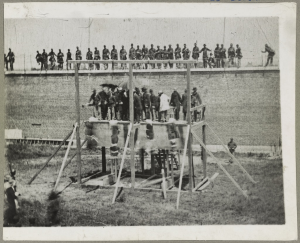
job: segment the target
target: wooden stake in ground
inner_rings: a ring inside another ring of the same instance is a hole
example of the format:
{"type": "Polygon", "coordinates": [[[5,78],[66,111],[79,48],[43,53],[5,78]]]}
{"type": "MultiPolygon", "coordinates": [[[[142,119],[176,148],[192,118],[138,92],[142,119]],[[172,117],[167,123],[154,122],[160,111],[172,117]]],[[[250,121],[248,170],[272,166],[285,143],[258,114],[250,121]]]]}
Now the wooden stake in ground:
{"type": "Polygon", "coordinates": [[[177,208],[178,210],[179,206],[180,194],[182,185],[182,181],[184,169],[184,167],[186,156],[187,148],[190,132],[190,125],[187,125],[187,131],[185,143],[184,148],[183,159],[181,167],[180,177],[179,184],[177,199],[176,209],[177,208]]]}
{"type": "Polygon", "coordinates": [[[75,123],[74,129],[72,135],[70,139],[66,153],[62,163],[61,169],[60,169],[58,177],[56,181],[56,183],[53,190],[55,191],[59,182],[61,176],[64,168],[65,167],[65,163],[67,159],[70,149],[71,145],[73,141],[74,136],[77,128],[77,123],[75,123]]]}
{"type": "Polygon", "coordinates": [[[163,169],[161,170],[162,176],[162,187],[164,198],[165,200],[167,196],[166,195],[166,183],[165,174],[165,170],[163,169]]]}
{"type": "Polygon", "coordinates": [[[120,166],[119,174],[117,180],[115,187],[115,189],[113,197],[112,203],[114,203],[117,195],[118,185],[119,185],[122,171],[125,159],[128,146],[129,141],[131,136],[131,132],[133,124],[131,123],[130,123],[128,132],[124,148],[122,159],[120,166]]]}
{"type": "Polygon", "coordinates": [[[68,138],[72,135],[73,131],[71,131],[64,139],[60,144],[58,148],[55,151],[47,160],[43,166],[32,178],[28,183],[30,185],[35,179],[38,175],[47,165],[51,160],[57,153],[64,144],[68,138]]]}

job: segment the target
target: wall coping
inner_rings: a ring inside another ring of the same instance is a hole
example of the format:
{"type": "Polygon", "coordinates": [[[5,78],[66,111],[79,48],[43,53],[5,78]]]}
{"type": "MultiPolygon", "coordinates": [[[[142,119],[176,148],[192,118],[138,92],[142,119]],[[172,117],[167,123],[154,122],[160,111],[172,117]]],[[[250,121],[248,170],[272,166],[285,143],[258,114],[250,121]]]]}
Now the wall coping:
{"type": "MultiPolygon", "coordinates": [[[[279,71],[279,66],[270,66],[266,67],[244,67],[238,68],[234,67],[230,68],[216,68],[212,69],[208,68],[191,68],[191,73],[203,72],[208,73],[213,73],[236,72],[253,72],[257,71],[261,72],[268,71],[279,71]]],[[[5,71],[5,76],[24,75],[71,75],[71,76],[75,74],[74,70],[52,70],[44,71],[37,70],[31,71],[22,70],[18,71],[5,71]]],[[[167,73],[184,73],[187,71],[184,69],[139,69],[141,70],[134,69],[133,72],[134,74],[141,73],[156,73],[160,74],[167,73]]],[[[79,70],[79,74],[117,74],[124,74],[130,72],[127,68],[126,70],[79,70]]]]}

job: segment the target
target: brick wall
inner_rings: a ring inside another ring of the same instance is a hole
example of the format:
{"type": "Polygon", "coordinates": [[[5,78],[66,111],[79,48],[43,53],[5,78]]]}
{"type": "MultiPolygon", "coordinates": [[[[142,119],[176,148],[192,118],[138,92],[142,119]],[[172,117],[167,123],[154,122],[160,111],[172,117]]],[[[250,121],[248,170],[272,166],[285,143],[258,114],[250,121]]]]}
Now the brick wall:
{"type": "MultiPolygon", "coordinates": [[[[279,71],[274,70],[264,71],[258,70],[236,71],[192,72],[191,78],[192,87],[197,87],[203,101],[207,106],[206,113],[206,120],[220,137],[223,141],[228,141],[230,137],[234,138],[239,145],[270,145],[278,142],[281,133],[280,112],[280,84],[279,71]]],[[[63,138],[72,127],[76,117],[75,110],[75,91],[74,76],[69,74],[25,75],[5,75],[6,93],[6,129],[22,128],[24,137],[45,138],[63,138]],[[37,126],[31,124],[42,124],[37,126]]],[[[181,95],[186,87],[186,76],[182,73],[156,72],[158,73],[135,73],[134,82],[139,86],[145,85],[156,93],[161,89],[170,96],[173,87],[177,87],[181,95]]],[[[100,73],[96,74],[80,74],[80,104],[86,103],[91,93],[91,88],[99,89],[99,84],[111,82],[117,84],[128,79],[128,73],[111,74],[107,73],[100,73]]],[[[88,119],[92,113],[92,109],[81,109],[81,116],[82,120],[88,119]]],[[[207,138],[207,144],[220,144],[208,131],[207,138]]]]}

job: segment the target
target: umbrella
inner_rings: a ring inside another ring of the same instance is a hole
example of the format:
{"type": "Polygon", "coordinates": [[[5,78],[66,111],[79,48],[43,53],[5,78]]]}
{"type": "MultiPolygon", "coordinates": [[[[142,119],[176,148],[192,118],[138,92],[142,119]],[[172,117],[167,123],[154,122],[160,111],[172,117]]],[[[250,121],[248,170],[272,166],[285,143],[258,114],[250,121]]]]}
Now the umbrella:
{"type": "Polygon", "coordinates": [[[99,86],[111,88],[112,90],[116,88],[117,87],[119,86],[114,84],[104,83],[106,84],[102,84],[99,86]]]}
{"type": "MultiPolygon", "coordinates": [[[[119,88],[120,87],[124,90],[129,90],[129,80],[126,80],[122,82],[119,84],[119,88]]],[[[141,87],[143,86],[141,81],[133,80],[133,88],[137,87],[141,87]]]]}

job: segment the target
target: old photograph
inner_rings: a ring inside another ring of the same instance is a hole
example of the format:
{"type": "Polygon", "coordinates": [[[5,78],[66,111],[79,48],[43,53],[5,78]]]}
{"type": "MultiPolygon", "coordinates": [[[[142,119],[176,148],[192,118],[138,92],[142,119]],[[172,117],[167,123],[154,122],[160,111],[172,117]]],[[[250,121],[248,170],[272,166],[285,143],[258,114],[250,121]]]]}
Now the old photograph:
{"type": "MultiPolygon", "coordinates": [[[[169,8],[167,3],[148,4],[104,3],[57,3],[60,11],[51,3],[5,3],[4,25],[5,150],[3,227],[7,232],[7,239],[13,239],[12,232],[21,228],[37,229],[41,227],[57,229],[64,234],[64,229],[87,227],[101,228],[102,232],[126,231],[122,226],[131,226],[126,234],[139,234],[134,229],[138,226],[162,226],[192,226],[198,228],[210,226],[284,227],[288,225],[286,195],[290,195],[285,188],[295,182],[295,174],[289,174],[290,183],[283,175],[295,167],[294,156],[287,160],[284,154],[291,154],[295,142],[285,130],[287,110],[293,119],[294,112],[285,109],[293,104],[286,97],[292,98],[282,85],[286,68],[294,59],[286,61],[286,53],[282,53],[283,39],[280,29],[284,23],[282,16],[257,14],[253,16],[206,15],[203,9],[212,10],[216,5],[175,5],[167,12],[159,12],[160,7],[169,8]],[[202,7],[202,14],[183,14],[185,10],[202,7]],[[118,14],[119,9],[130,9],[127,14],[118,14]],[[183,13],[176,15],[181,6],[183,13]],[[293,146],[288,146],[287,139],[293,146]]],[[[293,76],[284,78],[287,86],[295,84],[293,76]]],[[[265,9],[273,8],[276,13],[277,6],[265,4],[265,9]]],[[[114,240],[103,236],[98,235],[97,240],[114,240]]],[[[293,22],[286,31],[294,32],[293,22]]],[[[132,239],[118,235],[120,240],[132,239]]],[[[292,37],[290,48],[296,43],[292,37]]],[[[287,12],[296,7],[292,4],[287,12]]],[[[145,239],[151,239],[145,232],[145,239]]]]}

